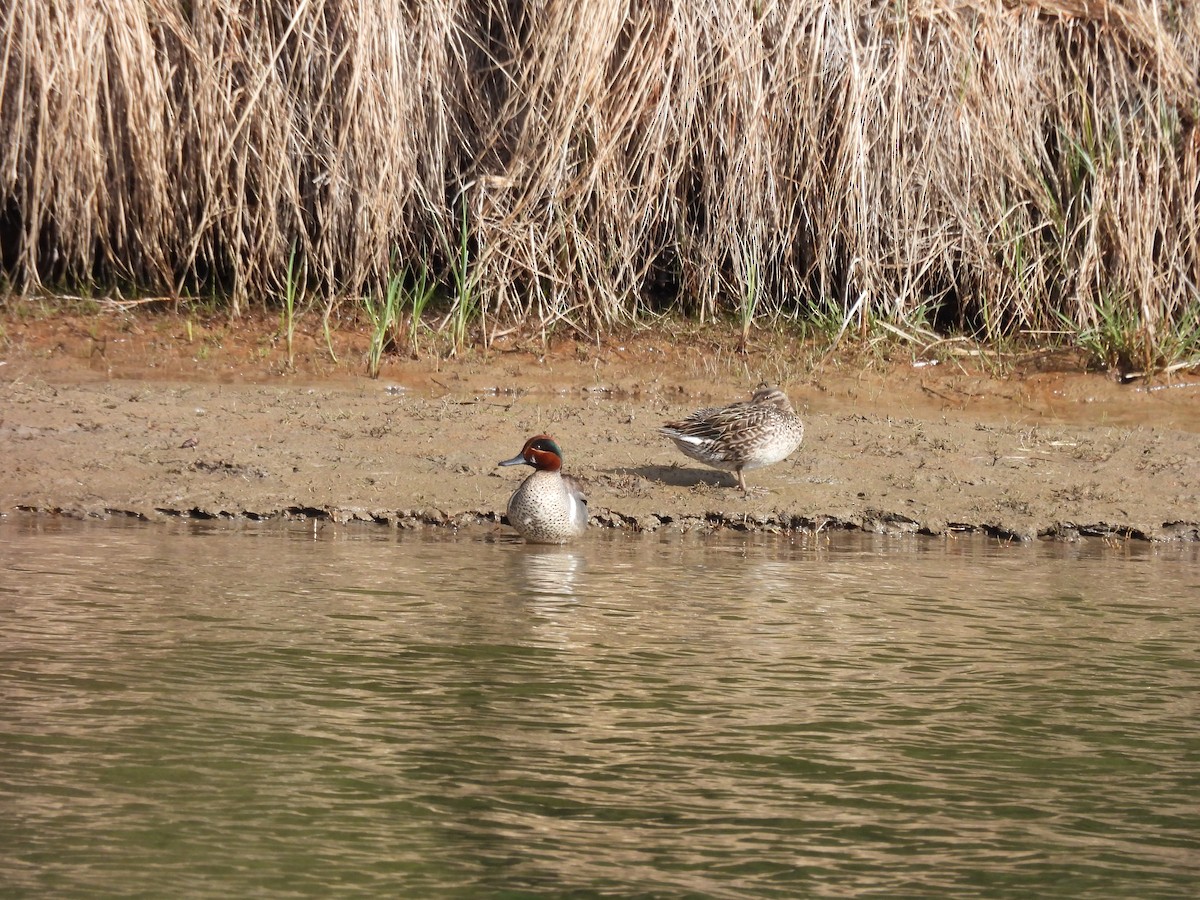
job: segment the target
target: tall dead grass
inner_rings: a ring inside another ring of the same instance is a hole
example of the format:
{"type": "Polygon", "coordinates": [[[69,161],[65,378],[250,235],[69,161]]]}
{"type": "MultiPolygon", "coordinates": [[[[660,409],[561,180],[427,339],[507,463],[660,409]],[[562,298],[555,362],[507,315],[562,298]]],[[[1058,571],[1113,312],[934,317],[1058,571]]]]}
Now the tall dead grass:
{"type": "Polygon", "coordinates": [[[1101,340],[1115,321],[1146,364],[1179,355],[1172,342],[1194,331],[1200,348],[1200,4],[1175,0],[789,0],[583,0],[576,4],[495,0],[195,0],[11,0],[0,8],[0,239],[6,276],[20,289],[72,285],[176,295],[212,291],[241,305],[278,296],[293,251],[303,260],[309,289],[339,300],[378,290],[400,268],[428,263],[447,289],[446,305],[490,329],[512,322],[600,329],[670,304],[704,318],[739,314],[756,323],[816,319],[864,329],[878,319],[964,329],[991,337],[1065,329],[1101,340]]]}

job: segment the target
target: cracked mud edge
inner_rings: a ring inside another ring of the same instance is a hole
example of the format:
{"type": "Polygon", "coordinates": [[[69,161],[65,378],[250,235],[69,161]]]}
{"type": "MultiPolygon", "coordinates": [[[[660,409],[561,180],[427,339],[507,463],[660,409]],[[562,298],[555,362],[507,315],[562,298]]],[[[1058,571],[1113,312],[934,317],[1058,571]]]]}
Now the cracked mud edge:
{"type": "MultiPolygon", "coordinates": [[[[708,533],[724,531],[775,534],[836,532],[857,532],[886,535],[914,534],[934,537],[956,534],[979,534],[1009,542],[1057,541],[1074,542],[1089,538],[1151,542],[1200,542],[1200,522],[1184,521],[1163,522],[1159,527],[1101,522],[1096,523],[1058,522],[1038,527],[995,522],[922,522],[902,514],[871,510],[860,517],[846,518],[830,515],[803,515],[793,514],[753,515],[710,512],[700,515],[673,516],[665,513],[632,516],[601,508],[591,515],[591,526],[637,533],[665,531],[708,533]]],[[[80,519],[130,519],[147,522],[169,519],[236,522],[321,521],[340,524],[359,523],[409,530],[425,527],[455,529],[508,523],[505,517],[498,512],[473,510],[451,513],[438,509],[371,510],[360,508],[339,508],[296,505],[273,510],[233,510],[196,507],[183,508],[155,507],[151,512],[111,507],[70,507],[23,505],[14,507],[16,512],[80,519]]]]}

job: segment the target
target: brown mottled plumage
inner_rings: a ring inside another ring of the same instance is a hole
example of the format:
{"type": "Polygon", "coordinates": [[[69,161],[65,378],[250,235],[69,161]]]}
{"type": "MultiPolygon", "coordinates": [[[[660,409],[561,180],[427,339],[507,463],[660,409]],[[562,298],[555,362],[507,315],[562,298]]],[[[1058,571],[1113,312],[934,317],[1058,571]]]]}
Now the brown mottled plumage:
{"type": "Polygon", "coordinates": [[[748,492],[742,471],[771,465],[784,459],[797,449],[803,439],[803,425],[784,392],[775,387],[763,384],[756,390],[749,401],[738,402],[724,407],[700,409],[682,420],[665,423],[658,431],[671,439],[685,455],[715,468],[734,472],[740,489],[748,492]]]}

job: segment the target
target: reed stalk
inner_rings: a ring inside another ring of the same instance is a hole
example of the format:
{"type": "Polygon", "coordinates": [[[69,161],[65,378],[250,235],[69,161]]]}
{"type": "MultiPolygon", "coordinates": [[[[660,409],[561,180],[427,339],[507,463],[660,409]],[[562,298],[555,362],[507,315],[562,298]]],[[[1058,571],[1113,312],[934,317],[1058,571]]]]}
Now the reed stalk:
{"type": "Polygon", "coordinates": [[[600,331],[668,309],[749,328],[765,319],[868,337],[882,321],[902,328],[919,308],[937,331],[1001,339],[1068,328],[1082,345],[1115,328],[1122,332],[1124,365],[1155,366],[1196,352],[1200,233],[1200,4],[1178,0],[887,0],[511,3],[504,0],[182,2],[169,0],[13,0],[0,9],[0,274],[20,292],[219,294],[232,312],[279,297],[271,282],[294,252],[306,263],[307,289],[333,305],[353,303],[387,280],[396,254],[412,272],[422,265],[452,304],[444,324],[457,351],[475,326],[485,345],[491,322],[600,331]]]}
{"type": "Polygon", "coordinates": [[[282,327],[285,337],[287,360],[287,366],[289,370],[294,369],[294,340],[296,309],[296,300],[303,290],[304,272],[304,266],[302,262],[297,265],[296,252],[294,245],[288,258],[283,295],[282,327]]]}

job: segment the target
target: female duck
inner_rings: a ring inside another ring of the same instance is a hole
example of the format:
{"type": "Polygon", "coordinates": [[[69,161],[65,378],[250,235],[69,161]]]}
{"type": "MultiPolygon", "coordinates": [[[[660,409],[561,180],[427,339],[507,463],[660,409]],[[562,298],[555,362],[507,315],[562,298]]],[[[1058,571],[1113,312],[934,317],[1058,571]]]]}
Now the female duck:
{"type": "Polygon", "coordinates": [[[757,389],[749,400],[718,408],[706,408],[698,410],[682,420],[666,423],[659,429],[660,433],[672,439],[679,450],[689,457],[718,469],[734,472],[743,495],[748,492],[742,471],[763,467],[782,461],[796,450],[803,438],[803,425],[785,393],[778,388],[763,384],[757,389]]]}
{"type": "Polygon", "coordinates": [[[550,436],[542,434],[529,438],[517,456],[497,464],[501,466],[528,464],[535,469],[510,498],[507,507],[508,522],[528,541],[535,543],[564,543],[583,534],[588,524],[587,500],[576,480],[561,473],[562,451],[550,436]]]}

